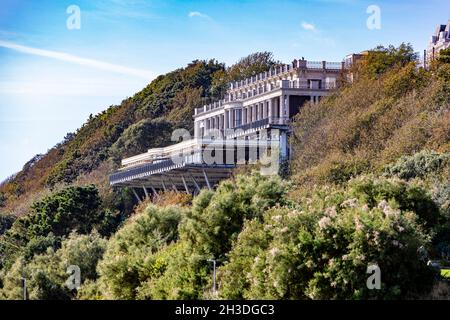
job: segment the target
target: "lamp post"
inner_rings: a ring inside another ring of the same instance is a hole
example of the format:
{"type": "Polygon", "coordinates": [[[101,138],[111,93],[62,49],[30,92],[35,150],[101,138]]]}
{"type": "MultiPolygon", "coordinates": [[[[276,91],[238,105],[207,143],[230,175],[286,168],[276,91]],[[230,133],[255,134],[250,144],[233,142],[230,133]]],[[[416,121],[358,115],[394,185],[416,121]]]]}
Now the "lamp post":
{"type": "Polygon", "coordinates": [[[216,264],[217,260],[213,259],[209,259],[206,261],[214,263],[213,264],[213,290],[215,294],[216,292],[216,264]]]}
{"type": "Polygon", "coordinates": [[[26,278],[22,278],[23,295],[23,300],[27,300],[27,283],[26,278]]]}

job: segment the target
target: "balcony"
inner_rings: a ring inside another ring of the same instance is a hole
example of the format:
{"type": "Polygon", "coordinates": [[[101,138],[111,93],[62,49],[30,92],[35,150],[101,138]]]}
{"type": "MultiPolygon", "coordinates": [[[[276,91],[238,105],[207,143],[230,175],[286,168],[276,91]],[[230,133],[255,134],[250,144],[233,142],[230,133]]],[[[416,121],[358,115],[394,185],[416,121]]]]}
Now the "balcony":
{"type": "Polygon", "coordinates": [[[307,80],[296,80],[292,81],[288,80],[284,80],[280,81],[276,84],[269,84],[264,86],[258,87],[258,89],[245,92],[240,95],[238,95],[232,99],[226,99],[195,109],[195,115],[199,115],[207,112],[215,110],[222,109],[225,104],[232,102],[243,102],[256,97],[261,96],[267,93],[273,92],[280,89],[288,89],[309,90],[314,91],[321,90],[325,91],[332,90],[336,88],[336,82],[326,82],[321,84],[316,87],[315,88],[313,84],[315,79],[311,79],[307,80]]]}

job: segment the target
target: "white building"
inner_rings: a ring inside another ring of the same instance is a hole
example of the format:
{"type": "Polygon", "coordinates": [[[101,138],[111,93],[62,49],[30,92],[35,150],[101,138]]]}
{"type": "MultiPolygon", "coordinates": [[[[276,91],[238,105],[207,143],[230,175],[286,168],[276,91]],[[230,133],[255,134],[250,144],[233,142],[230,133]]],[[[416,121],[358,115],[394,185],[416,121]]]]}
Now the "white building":
{"type": "Polygon", "coordinates": [[[431,36],[430,42],[427,49],[427,61],[429,62],[437,58],[441,50],[446,49],[450,47],[450,21],[449,19],[446,25],[439,25],[436,29],[434,35],[431,36]]]}
{"type": "Polygon", "coordinates": [[[314,62],[303,60],[293,60],[292,64],[278,66],[244,80],[230,83],[224,99],[196,109],[194,113],[194,138],[165,148],[151,149],[146,153],[122,160],[122,169],[110,176],[110,184],[115,187],[126,186],[142,189],[147,197],[150,189],[154,193],[160,190],[172,189],[195,193],[203,187],[213,188],[220,180],[228,178],[236,164],[262,160],[264,153],[271,156],[277,164],[290,156],[290,150],[288,140],[291,119],[307,101],[317,102],[335,88],[344,66],[341,62],[314,62]],[[277,153],[274,159],[274,149],[277,153]]]}

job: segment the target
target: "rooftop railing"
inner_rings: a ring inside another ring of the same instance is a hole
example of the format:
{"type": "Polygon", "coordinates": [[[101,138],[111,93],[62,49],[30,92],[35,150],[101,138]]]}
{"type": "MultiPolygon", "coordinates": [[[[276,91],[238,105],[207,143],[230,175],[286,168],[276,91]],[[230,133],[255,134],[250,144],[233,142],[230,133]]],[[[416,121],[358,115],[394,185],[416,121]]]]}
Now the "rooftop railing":
{"type": "MultiPolygon", "coordinates": [[[[249,90],[240,94],[236,93],[233,95],[226,95],[225,99],[209,104],[207,104],[202,107],[195,109],[195,115],[222,108],[223,105],[229,102],[240,101],[268,92],[280,88],[280,84],[261,84],[257,88],[249,90]]],[[[230,83],[230,89],[237,89],[255,83],[262,80],[288,72],[289,72],[295,68],[291,65],[281,65],[270,69],[270,70],[240,81],[230,83]]],[[[343,68],[343,62],[312,61],[300,60],[297,64],[300,68],[302,64],[308,70],[325,70],[338,71],[343,68]]],[[[335,84],[325,84],[320,88],[309,87],[308,82],[299,82],[294,81],[287,88],[312,89],[316,90],[319,89],[325,89],[327,90],[335,88],[335,84]]]]}
{"type": "Polygon", "coordinates": [[[222,108],[225,103],[232,102],[240,102],[253,97],[282,88],[289,89],[320,90],[330,90],[335,89],[337,83],[333,82],[325,82],[320,85],[320,87],[315,87],[307,80],[297,80],[293,81],[285,80],[276,84],[269,84],[266,86],[261,86],[256,89],[245,92],[241,94],[237,95],[232,99],[226,99],[210,104],[204,106],[196,109],[195,114],[196,115],[222,108]]]}

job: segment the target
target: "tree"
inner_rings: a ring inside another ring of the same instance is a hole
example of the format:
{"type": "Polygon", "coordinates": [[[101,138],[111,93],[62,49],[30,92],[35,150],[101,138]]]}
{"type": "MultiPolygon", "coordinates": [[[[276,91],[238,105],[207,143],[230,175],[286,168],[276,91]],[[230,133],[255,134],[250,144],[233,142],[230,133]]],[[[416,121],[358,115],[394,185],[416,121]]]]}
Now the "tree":
{"type": "Polygon", "coordinates": [[[13,222],[15,221],[15,217],[11,215],[1,214],[0,215],[0,235],[1,235],[12,226],[13,222]]]}
{"type": "Polygon", "coordinates": [[[99,260],[101,258],[106,247],[106,240],[102,239],[99,234],[94,232],[88,235],[79,235],[72,232],[67,239],[62,242],[60,249],[56,249],[50,246],[41,252],[30,257],[22,256],[18,257],[10,269],[5,273],[3,269],[2,281],[4,286],[0,290],[0,297],[8,299],[22,299],[22,293],[21,278],[27,278],[28,299],[47,300],[65,300],[74,298],[75,293],[72,289],[67,287],[66,282],[69,276],[66,272],[68,267],[72,265],[77,265],[80,269],[81,283],[82,287],[87,280],[92,281],[97,279],[96,267],[99,260]]]}
{"type": "Polygon", "coordinates": [[[93,229],[95,225],[101,222],[102,215],[99,209],[101,202],[99,197],[97,188],[92,185],[84,187],[68,187],[37,202],[32,205],[32,212],[22,219],[16,220],[23,224],[32,236],[45,235],[51,232],[57,236],[68,235],[71,231],[76,230],[81,233],[87,234],[93,229]]]}
{"type": "Polygon", "coordinates": [[[277,205],[284,205],[286,201],[285,196],[288,190],[288,185],[277,176],[268,178],[257,173],[247,176],[238,175],[234,181],[225,181],[220,184],[216,191],[205,190],[194,200],[192,209],[181,229],[181,238],[187,241],[191,246],[193,251],[208,258],[223,258],[230,249],[232,244],[237,238],[246,219],[261,218],[265,210],[277,205]]]}
{"type": "Polygon", "coordinates": [[[113,145],[111,148],[111,153],[117,163],[118,162],[125,157],[142,153],[147,151],[151,147],[159,147],[164,146],[169,139],[172,131],[172,126],[166,119],[159,118],[157,119],[144,119],[132,125],[126,129],[120,137],[113,145]]]}
{"type": "Polygon", "coordinates": [[[0,192],[0,208],[5,206],[7,198],[6,197],[4,193],[2,192],[0,192]]]}
{"type": "Polygon", "coordinates": [[[273,57],[273,53],[269,52],[256,52],[258,53],[253,53],[245,57],[240,59],[238,62],[227,69],[228,77],[228,81],[236,81],[244,79],[265,71],[267,71],[272,67],[280,63],[275,61],[273,57]]]}
{"type": "Polygon", "coordinates": [[[160,261],[156,256],[157,252],[178,239],[178,225],[186,210],[176,206],[170,206],[163,208],[158,208],[154,206],[149,206],[141,213],[135,216],[110,239],[103,259],[100,263],[98,268],[100,275],[99,283],[103,291],[106,298],[121,299],[135,299],[140,286],[145,282],[159,275],[160,268],[165,266],[160,266],[160,261]]]}
{"type": "Polygon", "coordinates": [[[441,63],[450,64],[450,47],[445,49],[444,49],[439,52],[439,56],[437,60],[441,63]]]}
{"type": "Polygon", "coordinates": [[[418,55],[414,51],[412,45],[408,43],[409,44],[402,43],[399,47],[395,47],[391,45],[387,47],[379,46],[372,50],[368,52],[367,56],[365,56],[362,64],[364,72],[367,72],[368,75],[372,77],[378,77],[396,65],[402,67],[406,65],[411,62],[417,62],[418,55]]]}

